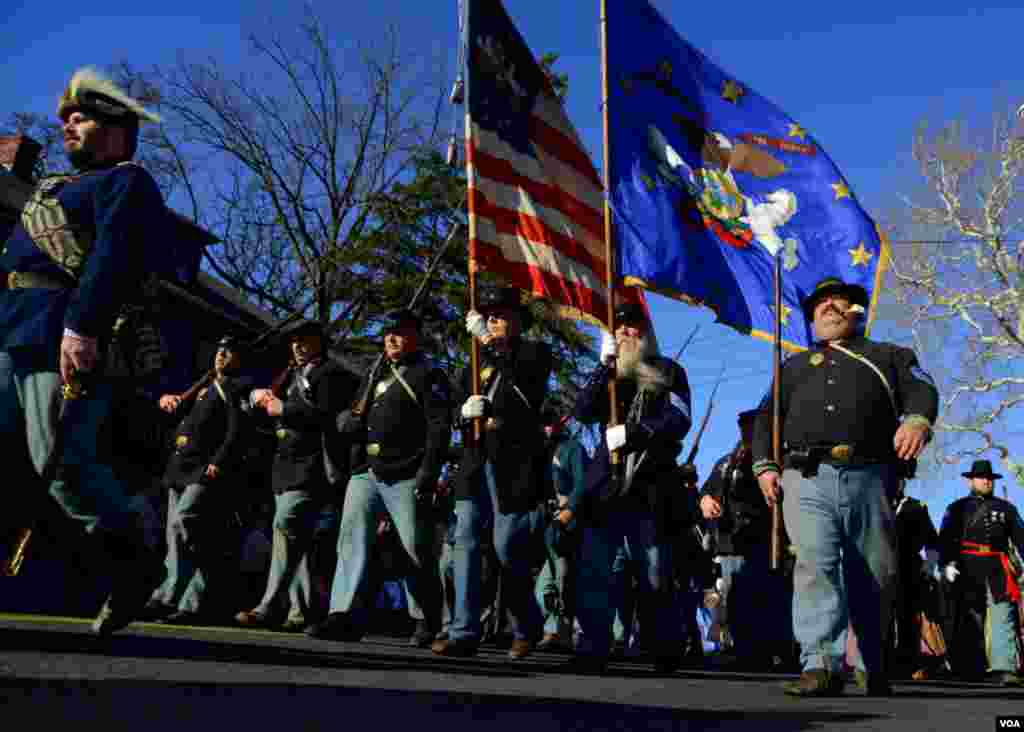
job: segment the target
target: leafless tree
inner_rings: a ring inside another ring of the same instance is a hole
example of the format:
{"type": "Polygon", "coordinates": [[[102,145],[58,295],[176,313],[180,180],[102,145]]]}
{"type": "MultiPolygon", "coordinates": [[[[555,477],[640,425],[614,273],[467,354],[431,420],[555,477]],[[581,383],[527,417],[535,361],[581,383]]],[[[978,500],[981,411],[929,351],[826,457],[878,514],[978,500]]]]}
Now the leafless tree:
{"type": "Polygon", "coordinates": [[[919,352],[932,354],[931,363],[943,364],[937,371],[942,399],[938,456],[950,463],[993,452],[1023,485],[1024,467],[1011,450],[1013,431],[1024,413],[1018,408],[1024,405],[1024,244],[1022,240],[1020,180],[1024,167],[1024,140],[1012,114],[995,120],[991,130],[977,138],[965,125],[951,124],[934,133],[922,125],[915,138],[913,152],[926,186],[926,194],[906,201],[905,218],[893,225],[893,238],[902,242],[893,247],[892,284],[919,352]]]}

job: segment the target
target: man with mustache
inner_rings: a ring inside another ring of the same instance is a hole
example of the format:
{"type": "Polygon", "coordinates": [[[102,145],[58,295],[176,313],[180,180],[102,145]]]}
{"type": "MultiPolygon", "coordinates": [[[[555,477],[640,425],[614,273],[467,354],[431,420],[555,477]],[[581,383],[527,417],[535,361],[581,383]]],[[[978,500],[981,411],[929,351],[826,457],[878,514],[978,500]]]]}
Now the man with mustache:
{"type": "Polygon", "coordinates": [[[577,615],[584,637],[570,666],[582,672],[603,672],[609,658],[615,609],[620,606],[627,572],[613,572],[617,555],[622,551],[628,570],[638,578],[638,606],[644,644],[658,672],[675,672],[681,661],[683,626],[673,582],[672,537],[677,528],[670,523],[672,494],[679,489],[676,460],[691,422],[691,397],[685,371],[673,361],[660,356],[653,328],[643,307],[627,303],[616,310],[614,338],[606,334],[602,344],[601,365],[578,400],[574,416],[583,424],[603,424],[603,437],[588,468],[581,497],[576,492],[558,519],[566,524],[578,514],[584,526],[577,573],[577,615]],[[620,424],[610,425],[609,380],[616,380],[620,424]],[[612,465],[611,453],[618,455],[622,465],[612,465]]]}
{"type": "Polygon", "coordinates": [[[308,555],[322,508],[328,499],[327,458],[335,465],[347,465],[346,444],[337,434],[335,417],[355,399],[358,378],[326,355],[324,330],[319,323],[301,320],[281,331],[291,351],[291,364],[278,390],[257,388],[250,395],[251,404],[277,422],[277,443],[272,470],[272,488],[275,495],[271,565],[264,597],[254,609],[237,613],[236,623],[249,627],[278,627],[284,625],[286,630],[300,630],[310,623],[312,590],[308,555]]]}
{"type": "MultiPolygon", "coordinates": [[[[232,336],[220,338],[214,360],[215,376],[209,385],[199,391],[189,411],[177,428],[174,439],[175,450],[167,464],[163,482],[168,492],[166,578],[147,604],[147,614],[150,618],[177,624],[199,624],[217,620],[206,599],[210,586],[225,586],[224,545],[217,535],[223,532],[232,505],[234,472],[241,456],[243,421],[241,383],[236,376],[241,365],[241,348],[232,336]]],[[[182,396],[167,393],[160,398],[159,405],[163,411],[174,415],[182,406],[182,396]]]]}
{"type": "Polygon", "coordinates": [[[68,516],[82,524],[110,562],[113,589],[91,628],[100,636],[114,632],[134,621],[163,575],[159,557],[146,546],[139,518],[126,485],[100,456],[99,438],[112,411],[114,391],[104,356],[120,310],[141,300],[148,274],[163,270],[166,247],[161,246],[159,225],[168,215],[159,190],[151,175],[133,161],[140,123],[158,123],[161,119],[91,67],[75,71],[58,104],[66,154],[76,174],[44,177],[30,198],[0,253],[0,437],[5,445],[26,441],[36,471],[51,481],[46,488],[68,516]]]}
{"type": "Polygon", "coordinates": [[[776,464],[772,455],[772,408],[768,399],[756,417],[753,444],[754,473],[767,503],[783,502],[785,527],[795,549],[793,629],[801,648],[802,676],[786,686],[785,693],[798,697],[839,695],[842,691],[841,666],[851,621],[859,642],[857,683],[870,697],[891,695],[884,665],[892,592],[898,571],[892,503],[901,479],[911,473],[910,466],[928,443],[938,408],[938,392],[931,377],[921,369],[913,350],[864,338],[863,317],[869,303],[866,290],[836,278],[826,278],[801,302],[804,315],[813,325],[815,340],[813,347],[786,360],[781,369],[781,437],[784,452],[783,465],[776,464]]]}

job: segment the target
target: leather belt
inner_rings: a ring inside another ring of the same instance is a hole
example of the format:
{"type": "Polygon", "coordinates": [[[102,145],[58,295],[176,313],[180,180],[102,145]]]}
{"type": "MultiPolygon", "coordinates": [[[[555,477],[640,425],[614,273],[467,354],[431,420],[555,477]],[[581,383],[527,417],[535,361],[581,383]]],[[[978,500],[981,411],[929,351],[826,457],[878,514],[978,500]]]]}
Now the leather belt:
{"type": "Polygon", "coordinates": [[[892,455],[883,456],[876,454],[859,452],[855,444],[843,443],[830,445],[826,444],[822,445],[797,446],[787,445],[786,450],[788,454],[797,454],[821,462],[832,464],[852,464],[888,462],[892,459],[892,455]]]}
{"type": "Polygon", "coordinates": [[[71,284],[57,277],[45,274],[30,272],[8,272],[6,279],[6,283],[7,289],[50,289],[54,290],[65,289],[71,286],[71,284]]]}

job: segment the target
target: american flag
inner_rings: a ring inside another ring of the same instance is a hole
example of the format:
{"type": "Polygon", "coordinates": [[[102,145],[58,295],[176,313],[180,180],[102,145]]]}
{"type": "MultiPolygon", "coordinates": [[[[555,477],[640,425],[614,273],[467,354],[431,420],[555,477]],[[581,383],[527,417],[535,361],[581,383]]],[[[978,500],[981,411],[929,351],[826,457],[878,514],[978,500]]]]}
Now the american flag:
{"type": "MultiPolygon", "coordinates": [[[[466,136],[471,266],[499,274],[511,284],[553,302],[562,315],[602,324],[607,321],[607,294],[602,182],[552,86],[499,0],[468,0],[466,7],[465,40],[467,51],[466,136]]],[[[635,288],[617,288],[617,298],[644,303],[642,292],[635,288]]]]}

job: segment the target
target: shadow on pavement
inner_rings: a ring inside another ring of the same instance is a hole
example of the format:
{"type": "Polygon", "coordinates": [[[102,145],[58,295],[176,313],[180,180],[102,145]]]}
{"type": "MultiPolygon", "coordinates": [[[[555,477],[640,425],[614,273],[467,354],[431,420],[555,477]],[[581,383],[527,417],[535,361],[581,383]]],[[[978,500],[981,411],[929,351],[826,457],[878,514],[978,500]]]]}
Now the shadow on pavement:
{"type": "Polygon", "coordinates": [[[722,713],[706,711],[538,698],[521,699],[502,695],[458,693],[413,692],[377,689],[313,686],[161,683],[140,681],[45,682],[15,678],[0,681],[0,703],[7,718],[29,721],[36,728],[49,729],[68,721],[107,732],[142,729],[152,732],[211,727],[228,721],[235,729],[270,729],[337,730],[348,723],[384,725],[387,729],[432,728],[455,732],[478,732],[484,723],[488,732],[608,731],[639,730],[709,730],[755,729],[773,732],[797,732],[814,728],[843,729],[853,724],[877,719],[872,715],[796,709],[722,713]]]}

